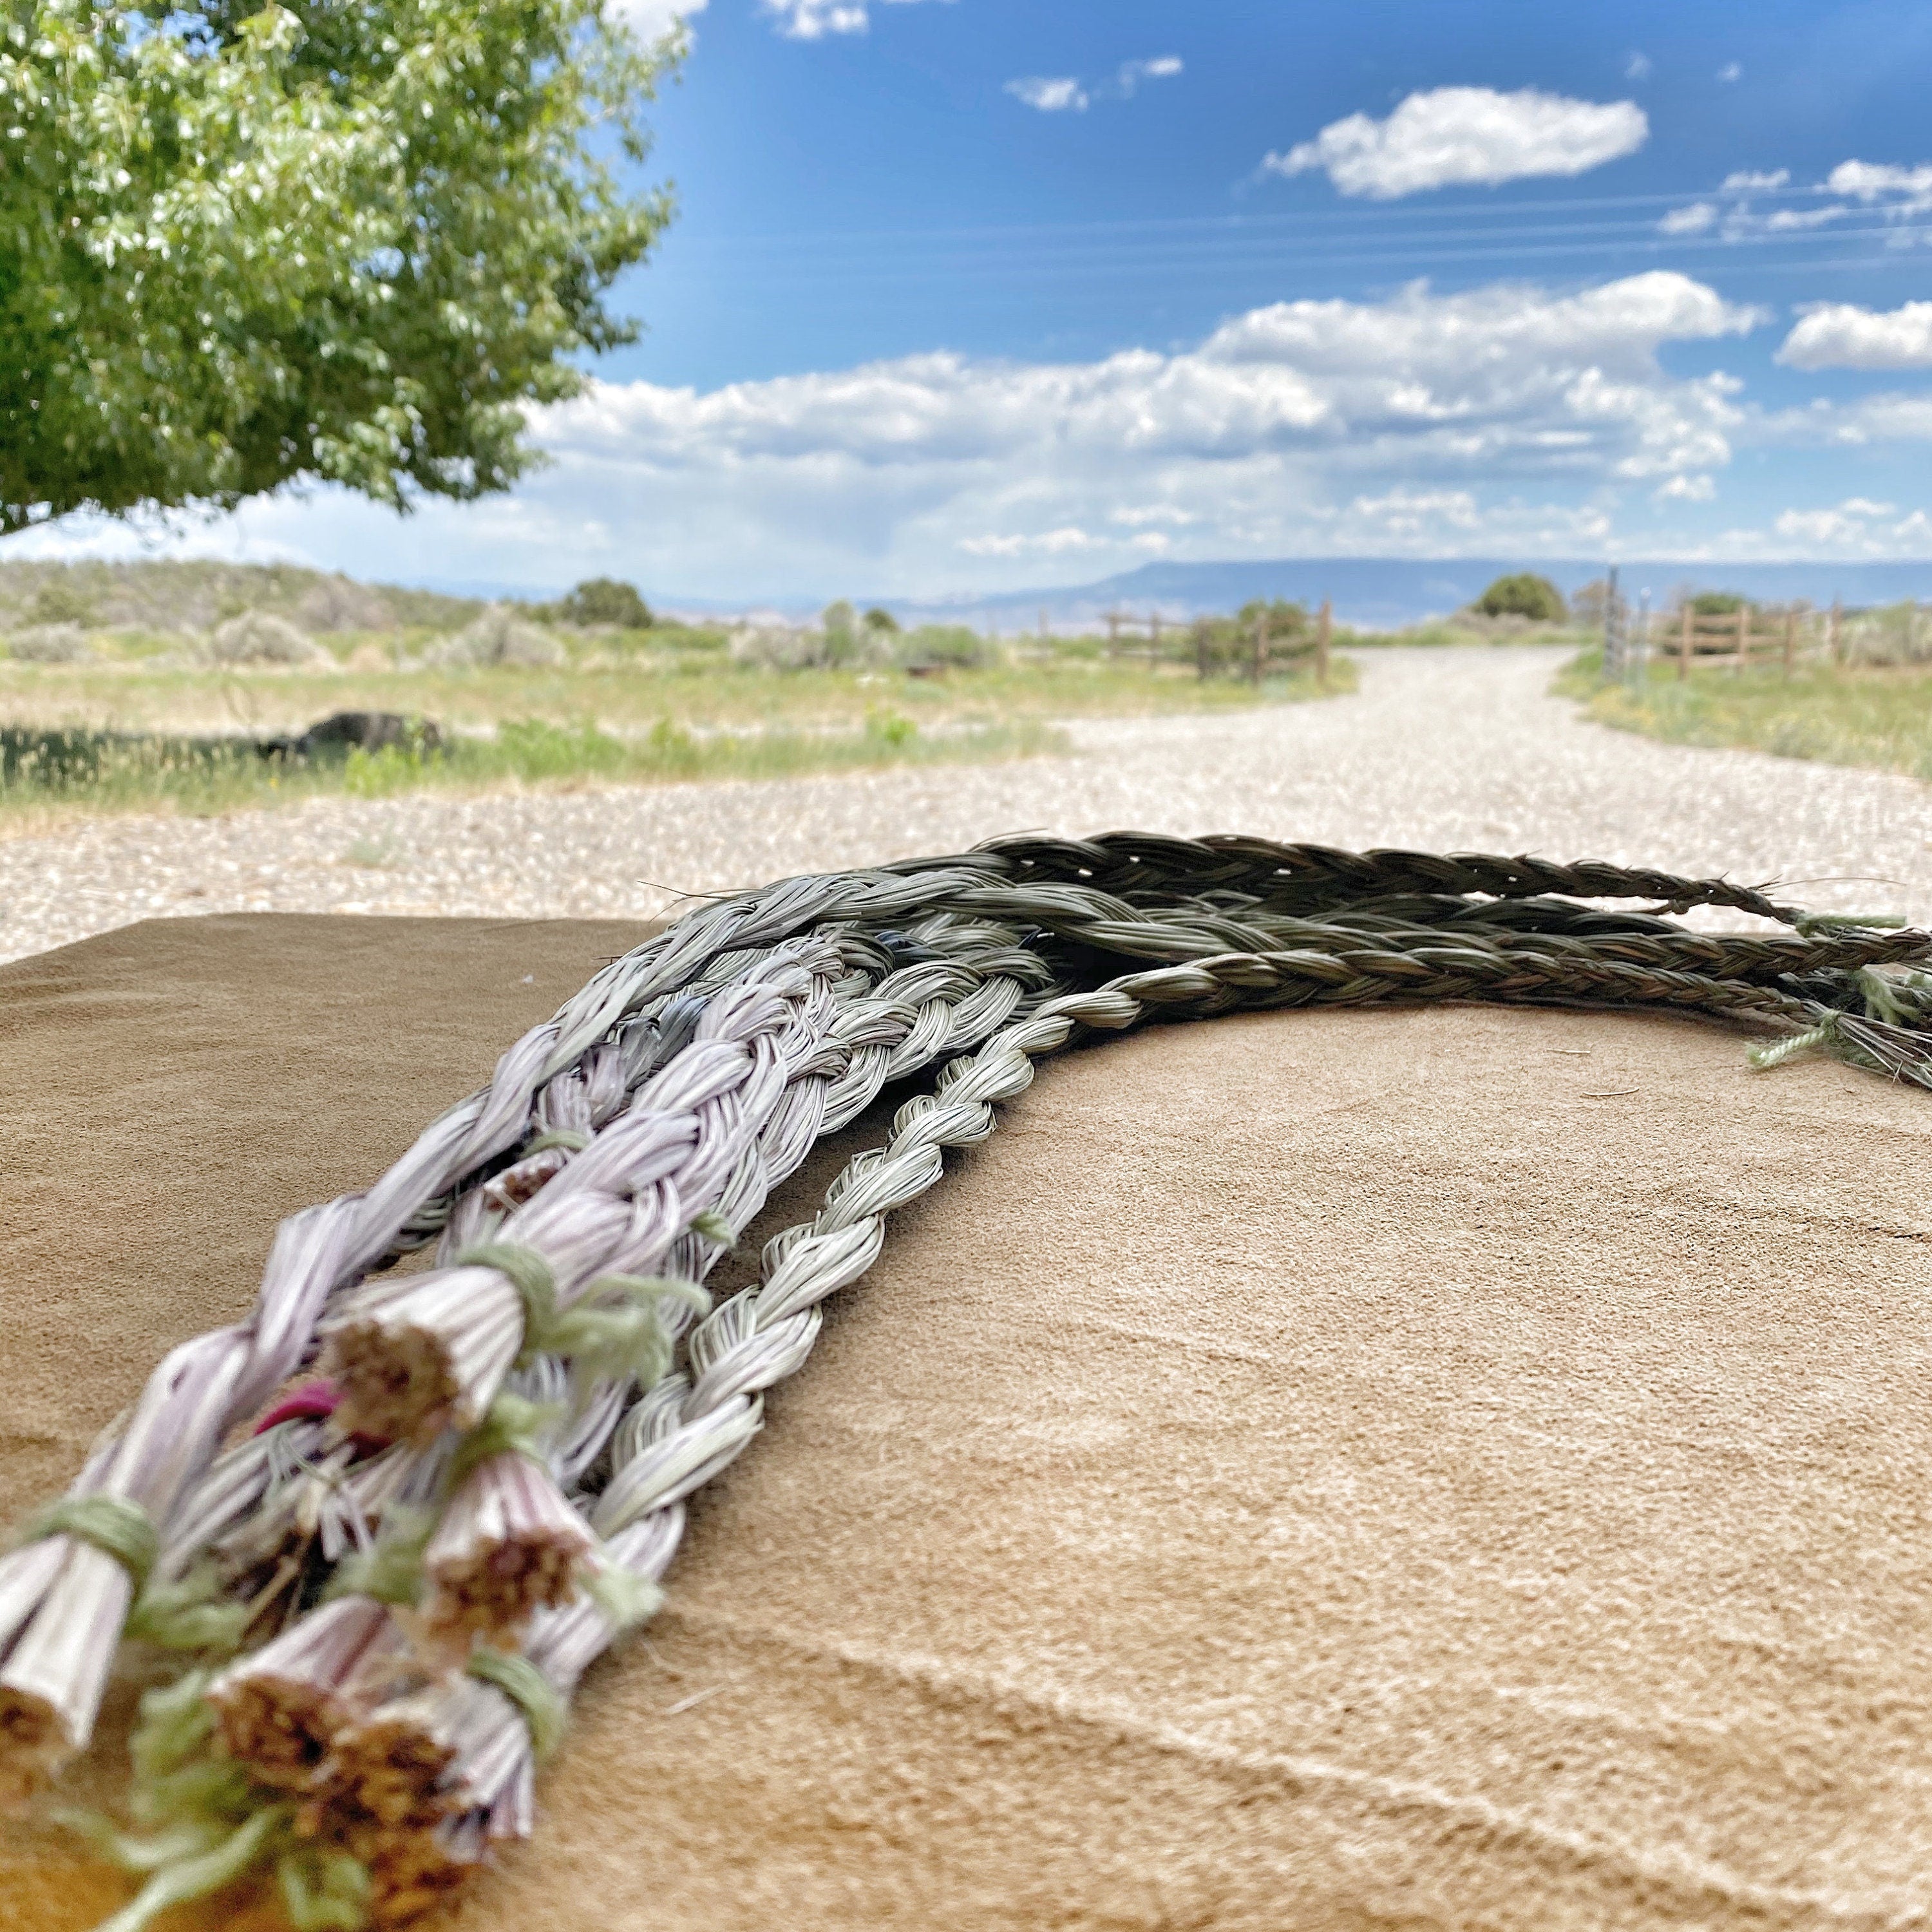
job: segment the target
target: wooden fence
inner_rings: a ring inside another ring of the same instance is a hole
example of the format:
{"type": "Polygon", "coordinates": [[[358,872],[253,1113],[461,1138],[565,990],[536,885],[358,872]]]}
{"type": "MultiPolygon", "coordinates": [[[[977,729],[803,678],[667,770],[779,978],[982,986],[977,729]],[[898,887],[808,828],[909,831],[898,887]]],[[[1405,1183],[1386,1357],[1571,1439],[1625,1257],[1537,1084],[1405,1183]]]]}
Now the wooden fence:
{"type": "MultiPolygon", "coordinates": [[[[1325,688],[1329,679],[1333,629],[1332,603],[1324,599],[1311,629],[1304,634],[1273,635],[1264,614],[1256,616],[1249,630],[1239,666],[1243,674],[1256,686],[1268,671],[1311,657],[1318,684],[1325,688]]],[[[1109,660],[1172,661],[1173,653],[1160,645],[1164,628],[1184,627],[1154,613],[1144,617],[1118,610],[1104,614],[1108,635],[1106,654],[1109,660]],[[1144,625],[1150,639],[1146,646],[1123,643],[1123,631],[1144,625]]],[[[1197,676],[1204,682],[1210,676],[1217,661],[1226,662],[1226,648],[1216,649],[1214,619],[1201,618],[1191,628],[1197,676]]]]}
{"type": "Polygon", "coordinates": [[[1789,675],[1802,658],[1823,656],[1834,662],[1844,661],[1844,626],[1840,606],[1821,612],[1798,604],[1778,610],[1742,606],[1735,612],[1701,616],[1687,602],[1670,628],[1656,637],[1655,647],[1674,650],[1679,678],[1687,677],[1692,662],[1730,665],[1740,670],[1776,663],[1789,675]]]}
{"type": "MultiPolygon", "coordinates": [[[[1325,688],[1328,682],[1333,628],[1331,601],[1324,598],[1311,631],[1305,634],[1273,635],[1266,613],[1258,614],[1250,628],[1244,667],[1249,681],[1258,688],[1268,670],[1311,656],[1318,686],[1325,688]]],[[[1196,620],[1192,632],[1198,678],[1204,682],[1210,676],[1216,657],[1213,620],[1196,620]]]]}

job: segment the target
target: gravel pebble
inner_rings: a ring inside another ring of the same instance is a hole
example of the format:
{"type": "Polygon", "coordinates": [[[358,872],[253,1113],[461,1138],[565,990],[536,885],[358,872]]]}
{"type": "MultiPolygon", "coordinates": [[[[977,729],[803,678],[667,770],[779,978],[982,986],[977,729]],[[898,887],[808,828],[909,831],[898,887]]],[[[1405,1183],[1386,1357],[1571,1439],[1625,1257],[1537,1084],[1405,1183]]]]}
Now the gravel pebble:
{"type": "Polygon", "coordinates": [[[1413,650],[1366,655],[1358,696],[1234,715],[1074,722],[1074,755],[988,766],[911,768],[823,778],[370,801],[337,797],[213,819],[127,816],[70,825],[55,835],[0,841],[0,958],[18,958],[145,917],[232,911],[648,917],[663,911],[680,892],[748,887],[785,874],[957,850],[997,832],[1040,828],[1077,834],[1123,827],[1189,833],[1228,830],[1342,845],[1537,852],[1790,882],[1816,907],[1932,916],[1932,790],[1910,779],[1741,752],[1666,746],[1588,724],[1546,688],[1562,656],[1543,650],[1413,650]]]}

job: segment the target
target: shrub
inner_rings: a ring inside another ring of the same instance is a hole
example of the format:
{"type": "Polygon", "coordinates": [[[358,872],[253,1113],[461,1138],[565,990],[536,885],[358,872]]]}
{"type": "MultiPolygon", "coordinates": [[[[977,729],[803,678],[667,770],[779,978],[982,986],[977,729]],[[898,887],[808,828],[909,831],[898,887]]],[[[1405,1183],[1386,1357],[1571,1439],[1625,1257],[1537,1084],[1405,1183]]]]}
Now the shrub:
{"type": "Polygon", "coordinates": [[[874,606],[867,609],[860,621],[868,632],[890,635],[898,634],[902,628],[894,616],[882,607],[874,606]]]}
{"type": "Polygon", "coordinates": [[[1695,594],[1689,598],[1690,607],[1695,615],[1700,616],[1714,616],[1733,615],[1745,607],[1747,600],[1740,594],[1721,592],[1706,592],[1695,594]]]}
{"type": "Polygon", "coordinates": [[[977,668],[988,662],[990,653],[987,640],[964,626],[927,625],[902,636],[897,654],[902,665],[924,668],[977,668]]]}
{"type": "Polygon", "coordinates": [[[333,662],[326,650],[284,618],[259,610],[232,616],[217,628],[211,640],[211,654],[216,662],[224,664],[266,664],[295,666],[333,662]]]}
{"type": "Polygon", "coordinates": [[[1256,599],[1241,607],[1234,620],[1244,634],[1251,638],[1257,621],[1264,623],[1266,637],[1271,641],[1297,637],[1308,630],[1311,620],[1304,606],[1281,599],[1269,600],[1256,599]]]}
{"type": "Polygon", "coordinates": [[[862,661],[868,655],[871,637],[861,638],[856,613],[849,601],[839,599],[828,606],[821,615],[820,623],[824,640],[824,663],[830,668],[844,668],[862,661]]]}
{"type": "Polygon", "coordinates": [[[14,634],[7,640],[8,655],[21,662],[48,664],[70,664],[85,661],[94,655],[82,632],[76,623],[66,622],[40,625],[14,634]]]}
{"type": "Polygon", "coordinates": [[[28,613],[34,626],[87,626],[94,620],[94,601],[71,581],[54,579],[44,583],[35,591],[28,613]]]}
{"type": "Polygon", "coordinates": [[[752,668],[784,671],[822,668],[826,662],[824,633],[800,627],[771,625],[742,626],[730,634],[728,651],[732,663],[752,668]]]}
{"type": "Polygon", "coordinates": [[[430,662],[446,666],[479,668],[505,666],[534,668],[556,668],[566,663],[567,653],[557,640],[502,605],[493,605],[446,644],[431,652],[430,662]]]}
{"type": "Polygon", "coordinates": [[[1567,614],[1564,599],[1551,580],[1534,573],[1523,572],[1502,576],[1492,581],[1477,601],[1475,608],[1487,616],[1519,616],[1537,622],[1562,622],[1567,614]]]}
{"type": "Polygon", "coordinates": [[[634,585],[604,577],[581,581],[563,599],[546,614],[560,622],[580,628],[600,626],[632,630],[649,630],[655,621],[651,609],[634,585]]]}
{"type": "Polygon", "coordinates": [[[312,632],[380,631],[390,628],[396,622],[393,609],[380,592],[338,574],[322,578],[308,586],[296,606],[296,616],[302,626],[312,632]]]}
{"type": "Polygon", "coordinates": [[[734,664],[782,671],[845,668],[879,663],[886,660],[890,644],[888,635],[859,627],[850,604],[842,601],[827,608],[820,629],[777,624],[744,626],[730,634],[728,652],[734,664]]]}

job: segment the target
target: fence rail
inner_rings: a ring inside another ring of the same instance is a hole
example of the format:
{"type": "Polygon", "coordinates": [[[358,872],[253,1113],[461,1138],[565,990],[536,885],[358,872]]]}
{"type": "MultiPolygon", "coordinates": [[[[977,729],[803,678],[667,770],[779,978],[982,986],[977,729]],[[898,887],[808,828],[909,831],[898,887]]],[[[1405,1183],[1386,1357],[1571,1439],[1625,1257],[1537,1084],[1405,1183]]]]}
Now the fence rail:
{"type": "Polygon", "coordinates": [[[1700,615],[1688,604],[1677,617],[1673,641],[1678,678],[1687,678],[1693,661],[1743,668],[1774,662],[1789,675],[1802,657],[1822,656],[1834,662],[1844,662],[1844,629],[1841,607],[1835,604],[1823,612],[1799,605],[1766,610],[1743,604],[1734,613],[1700,615]]]}

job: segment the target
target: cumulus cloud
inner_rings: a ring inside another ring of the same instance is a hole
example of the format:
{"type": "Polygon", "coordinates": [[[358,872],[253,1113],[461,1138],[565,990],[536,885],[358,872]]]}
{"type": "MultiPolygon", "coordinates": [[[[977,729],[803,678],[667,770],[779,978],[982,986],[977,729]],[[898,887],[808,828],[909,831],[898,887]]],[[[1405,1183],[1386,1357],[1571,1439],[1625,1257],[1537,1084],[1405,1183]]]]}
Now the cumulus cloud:
{"type": "Polygon", "coordinates": [[[1808,370],[1831,368],[1882,370],[1932,368],[1932,302],[1916,302],[1890,311],[1875,312],[1850,304],[1822,304],[1804,312],[1778,351],[1774,359],[1786,365],[1808,370]]]}
{"type": "Polygon", "coordinates": [[[1089,550],[1102,547],[1101,542],[1077,526],[1069,526],[1036,534],[988,534],[961,538],[957,548],[970,555],[982,557],[1011,558],[1031,554],[1053,556],[1089,550]]]}
{"type": "Polygon", "coordinates": [[[1694,479],[1720,470],[1755,422],[1727,375],[1675,375],[1662,362],[1671,345],[1733,340],[1760,319],[1692,278],[1658,271],[1576,290],[1504,284],[1445,294],[1418,283],[1382,301],[1296,300],[1252,309],[1179,349],[1132,348],[1088,361],[1000,362],[939,352],[702,390],[638,382],[595,382],[582,397],[533,413],[532,431],[554,460],[508,497],[460,506],[426,502],[406,526],[335,493],[249,506],[250,531],[380,574],[432,555],[444,577],[543,586],[596,574],[621,574],[669,593],[756,598],[860,588],[878,593],[1090,578],[1153,557],[1335,554],[1578,554],[1606,542],[1615,499],[1635,485],[1695,502],[1694,479]]]}
{"type": "Polygon", "coordinates": [[[1775,519],[1775,533],[1784,541],[1850,556],[1874,557],[1922,555],[1932,532],[1932,520],[1920,509],[1900,517],[1894,504],[1853,496],[1829,508],[1786,510],[1775,519]]]}
{"type": "Polygon", "coordinates": [[[1868,163],[1854,158],[1834,167],[1822,185],[1830,192],[1846,196],[1863,205],[1893,203],[1904,212],[1916,212],[1932,207],[1932,164],[1922,164],[1910,167],[1868,163]]]}
{"type": "MultiPolygon", "coordinates": [[[[787,38],[816,40],[827,36],[860,33],[869,28],[871,0],[760,0],[761,11],[773,18],[779,33],[787,38]]],[[[883,4],[913,4],[914,0],[883,0],[883,4]]]]}
{"type": "Polygon", "coordinates": [[[1932,441],[1932,394],[1892,393],[1868,396],[1845,403],[1820,398],[1810,404],[1765,414],[1754,425],[1754,435],[1764,442],[1833,446],[1855,448],[1882,442],[1932,441]]]}
{"type": "Polygon", "coordinates": [[[1026,76],[1007,82],[1004,91],[1027,106],[1042,112],[1085,111],[1090,98],[1075,77],[1026,76]]]}
{"type": "Polygon", "coordinates": [[[1445,87],[1409,94],[1384,122],[1358,112],[1333,123],[1284,154],[1270,152],[1262,164],[1265,170],[1291,176],[1312,170],[1324,171],[1342,194],[1384,200],[1454,184],[1491,185],[1533,176],[1573,176],[1636,151],[1648,137],[1648,118],[1634,102],[1593,103],[1528,89],[1508,94],[1480,87],[1445,87]]]}
{"type": "Polygon", "coordinates": [[[1125,62],[1117,71],[1114,84],[1124,98],[1131,96],[1142,81],[1176,77],[1184,71],[1183,61],[1178,56],[1170,55],[1125,62]]]}
{"type": "Polygon", "coordinates": [[[1076,76],[1024,76],[1006,82],[1004,91],[1029,106],[1043,112],[1083,111],[1095,100],[1131,100],[1144,81],[1174,77],[1184,71],[1184,64],[1178,56],[1165,56],[1124,62],[1110,79],[1090,86],[1076,76]]]}
{"type": "Polygon", "coordinates": [[[1716,78],[1721,83],[1730,84],[1736,82],[1741,80],[1743,70],[1740,62],[1732,61],[1718,70],[1716,78]]]}
{"type": "Polygon", "coordinates": [[[1652,63],[1648,57],[1640,51],[1631,52],[1625,64],[1623,74],[1627,80],[1634,82],[1640,81],[1648,77],[1652,70],[1652,63]]]}
{"type": "Polygon", "coordinates": [[[842,560],[844,576],[944,583],[962,559],[999,567],[1121,566],[1183,540],[1193,554],[1266,554],[1317,544],[1442,548],[1491,527],[1497,541],[1586,541],[1592,525],[1580,508],[1552,508],[1550,497],[1721,467],[1742,415],[1728,376],[1672,377],[1658,359],[1665,344],[1737,336],[1758,319],[1690,278],[1657,272],[1573,292],[1511,285],[1444,295],[1418,284],[1384,302],[1299,300],[1252,310],[1177,352],[1132,348],[1088,362],[998,362],[938,352],[703,391],[611,382],[538,415],[535,426],[555,463],[524,488],[567,523],[569,505],[648,539],[691,584],[710,572],[740,580],[747,555],[786,579],[842,560]],[[1512,490],[1544,499],[1496,526],[1512,490]]]}
{"type": "Polygon", "coordinates": [[[1660,504],[1671,502],[1706,502],[1712,500],[1715,494],[1715,482],[1709,475],[1676,475],[1670,478],[1652,493],[1652,500],[1660,504]]]}
{"type": "Polygon", "coordinates": [[[1765,213],[1756,205],[1756,198],[1765,195],[1844,194],[1846,190],[1825,183],[1808,190],[1791,190],[1790,170],[1736,170],[1726,177],[1715,191],[1717,200],[1702,200],[1669,211],[1657,224],[1659,232],[1674,238],[1713,232],[1726,242],[1772,233],[1802,232],[1840,221],[1856,212],[1852,202],[1845,199],[1805,208],[1779,208],[1765,213]]]}
{"type": "Polygon", "coordinates": [[[1706,232],[1716,224],[1720,212],[1715,202],[1701,201],[1669,211],[1657,224],[1660,232],[1667,236],[1686,236],[1706,232]]]}
{"type": "Polygon", "coordinates": [[[709,0],[612,0],[612,11],[643,39],[652,43],[662,39],[682,22],[686,22],[705,9],[709,0]]]}

